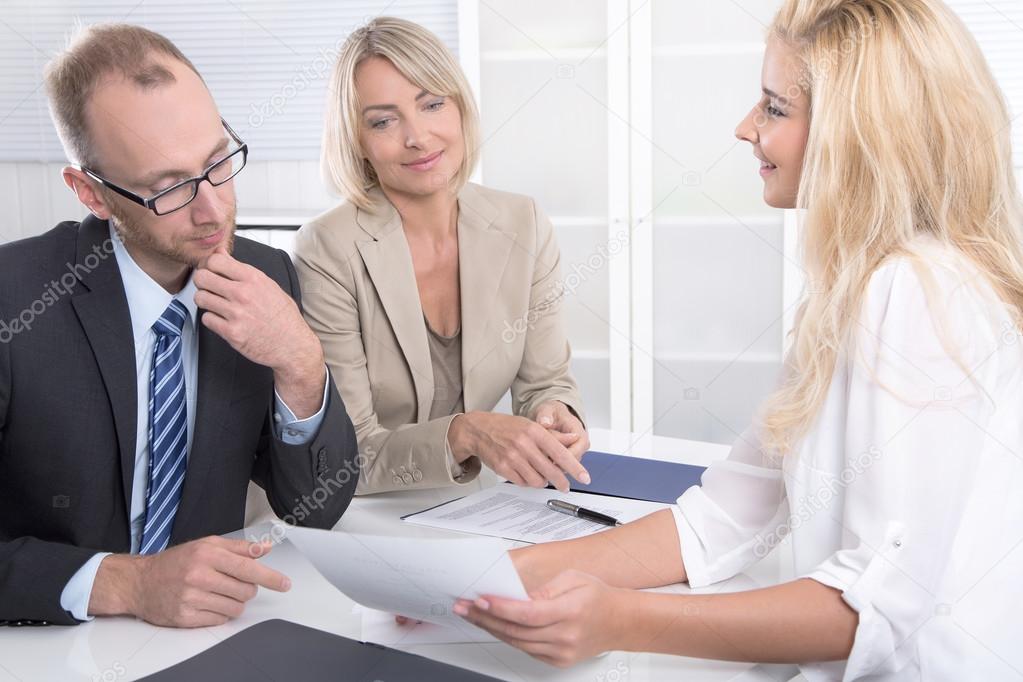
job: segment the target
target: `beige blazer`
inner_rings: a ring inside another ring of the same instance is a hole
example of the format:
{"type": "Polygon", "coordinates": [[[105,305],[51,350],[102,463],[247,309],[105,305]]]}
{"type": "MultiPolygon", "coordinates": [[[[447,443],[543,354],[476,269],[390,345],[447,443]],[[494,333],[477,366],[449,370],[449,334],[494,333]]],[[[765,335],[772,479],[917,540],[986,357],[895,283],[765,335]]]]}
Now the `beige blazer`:
{"type": "MultiPolygon", "coordinates": [[[[295,254],[307,320],[322,342],[328,365],[356,429],[362,465],[358,494],[469,483],[481,471],[478,458],[469,458],[461,472],[450,455],[446,434],[454,415],[430,421],[434,382],[426,328],[410,252],[398,212],[379,189],[374,189],[372,211],[364,211],[347,202],[327,212],[300,228],[295,254]]],[[[531,417],[542,402],[553,399],[564,402],[584,419],[578,388],[569,370],[570,352],[560,311],[564,290],[559,267],[560,255],[552,225],[530,198],[470,184],[459,193],[458,233],[461,304],[463,395],[465,411],[490,411],[510,388],[514,414],[531,417]]]]}

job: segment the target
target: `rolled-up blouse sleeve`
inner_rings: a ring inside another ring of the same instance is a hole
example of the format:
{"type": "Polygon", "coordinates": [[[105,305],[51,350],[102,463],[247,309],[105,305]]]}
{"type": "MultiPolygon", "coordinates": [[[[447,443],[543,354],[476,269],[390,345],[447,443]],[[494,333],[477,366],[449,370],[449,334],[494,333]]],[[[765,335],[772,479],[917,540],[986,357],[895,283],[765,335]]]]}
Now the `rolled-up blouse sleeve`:
{"type": "MultiPolygon", "coordinates": [[[[878,270],[871,279],[856,336],[855,352],[848,359],[848,390],[845,420],[845,458],[856,475],[850,475],[841,509],[842,547],[805,576],[841,591],[844,601],[860,615],[853,647],[843,670],[828,669],[826,678],[858,679],[875,676],[897,676],[915,661],[933,660],[933,654],[918,650],[911,638],[934,615],[940,604],[941,585],[951,567],[951,552],[984,456],[987,427],[995,408],[988,390],[998,374],[998,339],[989,300],[978,296],[972,284],[946,269],[903,259],[878,270]],[[867,467],[853,468],[851,463],[858,453],[874,452],[867,467]]],[[[809,679],[815,680],[812,666],[803,670],[809,679]]]]}
{"type": "Polygon", "coordinates": [[[700,587],[729,578],[741,572],[766,555],[781,537],[781,530],[787,521],[789,510],[780,462],[761,453],[755,429],[751,427],[738,438],[726,459],[711,464],[703,474],[700,486],[688,489],[678,500],[673,509],[688,581],[691,587],[700,587]]]}

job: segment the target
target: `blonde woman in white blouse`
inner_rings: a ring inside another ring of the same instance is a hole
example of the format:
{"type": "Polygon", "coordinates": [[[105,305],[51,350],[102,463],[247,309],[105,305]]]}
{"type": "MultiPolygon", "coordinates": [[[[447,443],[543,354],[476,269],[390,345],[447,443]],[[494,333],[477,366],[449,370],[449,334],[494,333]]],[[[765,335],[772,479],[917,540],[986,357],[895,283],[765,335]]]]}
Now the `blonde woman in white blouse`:
{"type": "Polygon", "coordinates": [[[770,29],[760,101],[736,130],[760,161],[767,203],[778,208],[802,207],[804,268],[813,286],[803,299],[782,384],[724,462],[715,463],[672,509],[588,538],[516,550],[512,557],[533,599],[527,603],[490,598],[456,604],[456,611],[512,644],[554,665],[567,665],[607,650],[649,651],[732,660],[797,663],[807,680],[1017,679],[1023,669],[1023,383],[1021,214],[1010,149],[1010,125],[1003,99],[973,38],[947,7],[936,0],[786,0],[770,29]],[[687,595],[643,593],[634,589],[686,582],[695,589],[732,577],[762,558],[787,534],[796,580],[764,589],[730,594],[687,595]]]}

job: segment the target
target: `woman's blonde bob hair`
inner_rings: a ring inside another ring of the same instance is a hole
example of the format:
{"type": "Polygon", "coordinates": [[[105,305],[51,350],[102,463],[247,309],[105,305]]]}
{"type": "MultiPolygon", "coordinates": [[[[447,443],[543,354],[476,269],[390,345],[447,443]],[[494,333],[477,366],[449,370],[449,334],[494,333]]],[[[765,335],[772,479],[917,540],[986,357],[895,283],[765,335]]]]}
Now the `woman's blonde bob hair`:
{"type": "Polygon", "coordinates": [[[372,206],[368,191],[378,185],[377,176],[366,158],[360,143],[362,120],[355,82],[356,69],[363,60],[375,56],[387,59],[410,82],[432,94],[452,98],[460,111],[465,154],[460,168],[452,179],[450,189],[455,194],[465,185],[475,168],[479,154],[479,116],[473,95],[463,72],[451,53],[436,35],[416,23],[393,17],[378,17],[351,33],[343,45],[331,76],[323,133],[321,165],[324,178],[328,186],[360,208],[368,209],[372,206]]]}
{"type": "MultiPolygon", "coordinates": [[[[871,276],[890,256],[916,257],[913,241],[919,234],[932,237],[972,262],[1018,321],[1023,305],[1023,251],[1020,238],[1021,208],[1011,155],[1010,120],[1003,97],[977,43],[962,22],[941,0],[785,0],[771,27],[769,37],[793,48],[802,65],[804,81],[798,86],[810,96],[810,127],[796,206],[803,208],[802,255],[804,267],[816,293],[805,295],[797,316],[784,383],[766,404],[763,417],[765,449],[780,455],[791,451],[813,422],[827,394],[837,360],[851,339],[871,276]]],[[[931,298],[933,318],[942,306],[931,298]]]]}

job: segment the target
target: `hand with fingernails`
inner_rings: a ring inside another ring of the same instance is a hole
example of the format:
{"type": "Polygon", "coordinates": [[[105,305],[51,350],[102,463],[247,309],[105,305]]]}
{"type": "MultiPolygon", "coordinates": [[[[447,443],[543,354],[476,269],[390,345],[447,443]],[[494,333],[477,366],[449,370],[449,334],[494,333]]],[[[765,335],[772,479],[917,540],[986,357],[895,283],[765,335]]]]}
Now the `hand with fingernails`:
{"type": "Polygon", "coordinates": [[[581,421],[568,407],[565,403],[555,400],[549,400],[539,406],[534,416],[534,420],[549,431],[561,434],[571,434],[580,436],[568,448],[570,453],[579,461],[589,448],[590,444],[587,431],[581,421]]]}
{"type": "Polygon", "coordinates": [[[235,259],[222,245],[194,273],[193,280],[197,288],[195,303],[203,312],[201,322],[251,362],[271,368],[274,372],[275,389],[283,401],[300,420],[316,414],[322,404],[326,373],[324,357],[319,340],[305,321],[295,300],[272,279],[259,269],[235,259]]]}
{"type": "Polygon", "coordinates": [[[448,441],[455,459],[460,463],[475,455],[487,466],[501,476],[515,484],[539,488],[546,487],[549,483],[562,492],[570,490],[567,475],[585,484],[590,483],[590,476],[579,461],[589,445],[588,436],[581,423],[564,404],[557,401],[548,401],[539,406],[534,416],[536,421],[524,417],[484,412],[473,412],[457,415],[449,426],[448,441]]]}
{"type": "Polygon", "coordinates": [[[628,626],[628,591],[609,586],[598,578],[576,570],[567,570],[531,594],[529,602],[492,596],[484,596],[474,600],[458,599],[452,609],[455,613],[507,643],[550,665],[564,667],[616,648],[628,626]]]}
{"type": "Polygon", "coordinates": [[[132,615],[155,625],[192,628],[223,624],[242,615],[246,604],[256,596],[259,587],[286,593],[292,586],[288,577],[262,564],[259,559],[271,551],[273,544],[211,536],[178,545],[152,555],[108,555],[100,564],[90,598],[88,613],[92,615],[132,615]]]}
{"type": "MultiPolygon", "coordinates": [[[[570,486],[562,471],[585,484],[590,483],[591,478],[579,461],[589,448],[590,442],[586,431],[578,417],[561,401],[551,400],[543,403],[537,408],[533,422],[517,417],[487,413],[472,413],[455,418],[449,430],[449,441],[456,450],[450,435],[459,419],[473,415],[487,415],[497,419],[479,420],[474,425],[492,423],[503,429],[488,441],[483,441],[486,448],[480,456],[486,464],[512,482],[544,488],[549,480],[559,491],[566,492],[570,486]],[[512,448],[511,455],[502,460],[491,447],[499,447],[511,438],[512,448]],[[544,454],[554,451],[546,463],[540,459],[544,454]],[[531,471],[524,468],[536,461],[531,471]],[[510,427],[511,435],[501,427],[510,427]],[[555,449],[554,442],[561,446],[555,449]],[[541,446],[547,449],[538,452],[541,446]],[[516,435],[514,428],[520,429],[516,435]]],[[[399,625],[417,624],[421,621],[398,615],[394,618],[399,625]]],[[[464,441],[459,441],[460,450],[463,445],[464,441]]],[[[469,437],[459,434],[462,439],[469,437]]]]}

